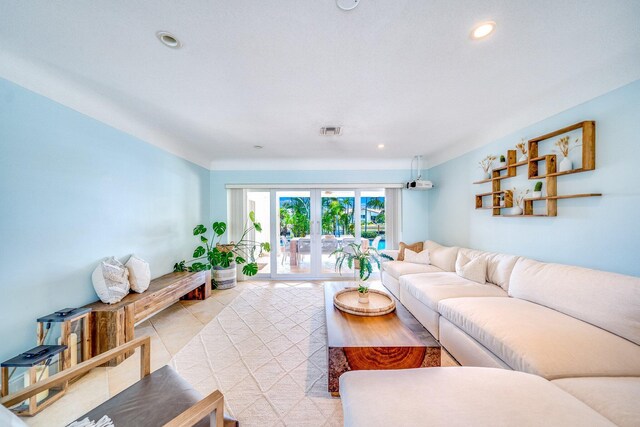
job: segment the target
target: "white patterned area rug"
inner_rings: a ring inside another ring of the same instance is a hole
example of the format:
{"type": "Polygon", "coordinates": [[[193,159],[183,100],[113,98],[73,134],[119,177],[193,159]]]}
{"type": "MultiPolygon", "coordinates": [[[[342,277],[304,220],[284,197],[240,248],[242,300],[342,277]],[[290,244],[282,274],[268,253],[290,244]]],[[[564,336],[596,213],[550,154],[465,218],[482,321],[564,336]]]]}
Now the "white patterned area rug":
{"type": "Polygon", "coordinates": [[[181,350],[171,361],[171,365],[203,395],[219,388],[224,394],[227,413],[240,421],[241,427],[260,426],[343,426],[341,400],[331,397],[327,390],[327,353],[323,290],[319,288],[260,288],[245,290],[181,350]]]}

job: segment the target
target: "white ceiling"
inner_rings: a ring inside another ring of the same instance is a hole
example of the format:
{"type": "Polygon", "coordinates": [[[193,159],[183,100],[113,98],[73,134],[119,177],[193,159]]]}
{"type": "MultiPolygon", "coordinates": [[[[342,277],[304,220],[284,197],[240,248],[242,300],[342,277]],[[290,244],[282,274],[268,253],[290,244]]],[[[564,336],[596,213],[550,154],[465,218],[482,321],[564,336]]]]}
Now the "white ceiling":
{"type": "Polygon", "coordinates": [[[431,166],[625,84],[640,78],[640,0],[506,0],[502,1],[364,0],[351,12],[340,11],[333,0],[189,0],[121,0],[99,1],[3,0],[0,4],[0,76],[206,167],[219,168],[350,168],[389,167],[408,168],[411,156],[423,153],[431,166]],[[475,23],[489,19],[497,22],[497,31],[487,40],[471,41],[468,34],[475,23]],[[181,50],[167,49],[154,36],[159,29],[172,32],[185,44],[181,50]],[[343,125],[343,136],[330,138],[318,136],[322,125],[343,125]]]}

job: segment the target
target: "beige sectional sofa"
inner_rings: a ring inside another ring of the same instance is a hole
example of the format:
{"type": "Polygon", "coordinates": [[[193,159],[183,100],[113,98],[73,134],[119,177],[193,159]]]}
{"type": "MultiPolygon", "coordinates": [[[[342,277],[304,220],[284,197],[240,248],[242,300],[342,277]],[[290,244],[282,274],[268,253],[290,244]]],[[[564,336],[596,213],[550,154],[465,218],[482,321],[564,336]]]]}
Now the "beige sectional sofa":
{"type": "MultiPolygon", "coordinates": [[[[428,240],[424,246],[429,252],[431,265],[414,264],[403,261],[384,262],[381,275],[382,282],[433,335],[461,365],[486,368],[499,368],[531,374],[544,378],[546,387],[569,394],[609,419],[618,417],[614,422],[640,426],[640,306],[640,278],[570,266],[544,263],[517,256],[484,252],[465,248],[445,247],[428,240]],[[457,256],[473,259],[480,256],[486,259],[486,284],[481,284],[459,276],[454,272],[457,256]]],[[[344,378],[346,390],[354,389],[348,385],[352,376],[375,374],[355,373],[344,378]]],[[[459,370],[454,375],[475,375],[472,371],[459,370]]],[[[356,392],[348,392],[344,405],[349,405],[349,396],[356,392]]],[[[386,251],[394,257],[395,251],[386,251]]]]}

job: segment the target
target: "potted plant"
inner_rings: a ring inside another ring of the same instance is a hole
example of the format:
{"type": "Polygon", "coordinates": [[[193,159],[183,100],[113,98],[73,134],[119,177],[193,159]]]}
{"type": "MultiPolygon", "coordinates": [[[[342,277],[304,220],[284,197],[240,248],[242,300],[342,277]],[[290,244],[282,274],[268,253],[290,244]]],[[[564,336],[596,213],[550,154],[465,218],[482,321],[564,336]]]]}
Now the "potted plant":
{"type": "Polygon", "coordinates": [[[336,260],[335,264],[335,268],[341,275],[345,260],[349,269],[354,269],[354,274],[358,286],[359,302],[364,304],[368,303],[369,291],[369,287],[366,282],[371,276],[373,269],[372,267],[374,262],[380,269],[380,258],[393,260],[393,258],[383,253],[379,253],[377,249],[370,247],[363,250],[360,244],[351,243],[346,246],[341,247],[332,252],[329,256],[335,256],[336,260]]]}
{"type": "Polygon", "coordinates": [[[519,162],[527,161],[528,159],[527,153],[528,153],[527,143],[525,139],[523,137],[520,142],[516,145],[516,149],[521,152],[521,157],[519,158],[519,162]]]}
{"type": "Polygon", "coordinates": [[[206,236],[207,228],[201,224],[196,226],[193,230],[193,235],[199,237],[202,244],[195,248],[193,255],[194,259],[188,261],[190,265],[184,260],[174,265],[174,271],[195,271],[212,270],[212,283],[218,289],[228,289],[235,286],[236,264],[244,264],[242,273],[247,276],[255,276],[258,271],[255,252],[259,247],[261,251],[270,252],[270,244],[265,242],[259,243],[246,237],[254,230],[259,232],[263,229],[255,219],[255,214],[252,210],[249,214],[249,219],[245,225],[243,233],[239,241],[226,244],[220,242],[227,229],[226,222],[213,222],[210,238],[206,236]]]}
{"type": "Polygon", "coordinates": [[[563,160],[559,164],[559,172],[563,172],[568,171],[573,169],[572,161],[568,157],[571,150],[581,145],[578,138],[575,139],[572,144],[569,136],[565,136],[557,140],[554,145],[557,147],[559,153],[563,154],[563,160]]]}
{"type": "Polygon", "coordinates": [[[542,181],[539,181],[535,183],[535,185],[533,193],[533,198],[538,199],[542,197],[542,185],[543,185],[542,181]]]}
{"type": "Polygon", "coordinates": [[[488,179],[492,177],[491,176],[490,170],[491,172],[493,162],[496,160],[496,156],[492,155],[487,155],[484,159],[479,162],[479,165],[482,170],[483,168],[484,174],[484,179],[488,179]]]}
{"type": "Polygon", "coordinates": [[[499,167],[503,167],[506,166],[506,159],[504,155],[500,155],[499,162],[499,167]]]}

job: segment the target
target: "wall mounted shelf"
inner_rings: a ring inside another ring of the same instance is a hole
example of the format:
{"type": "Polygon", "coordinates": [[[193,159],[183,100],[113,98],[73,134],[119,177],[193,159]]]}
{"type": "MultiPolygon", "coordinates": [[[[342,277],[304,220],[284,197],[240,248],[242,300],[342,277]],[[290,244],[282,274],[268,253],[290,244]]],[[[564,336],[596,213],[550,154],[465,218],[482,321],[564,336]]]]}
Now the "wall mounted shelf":
{"type": "Polygon", "coordinates": [[[492,183],[492,191],[475,195],[475,209],[492,209],[492,216],[517,217],[540,217],[557,216],[557,200],[576,198],[603,196],[601,193],[587,193],[568,195],[557,195],[557,177],[560,176],[590,171],[595,169],[595,121],[584,121],[532,139],[528,141],[528,148],[529,158],[525,161],[516,162],[516,150],[507,150],[507,165],[492,170],[491,178],[474,182],[474,184],[492,183]],[[557,156],[553,154],[539,155],[539,145],[554,137],[577,130],[581,130],[582,134],[581,152],[582,166],[573,170],[558,172],[557,167],[557,156]],[[546,179],[546,196],[537,198],[524,198],[524,205],[523,214],[517,215],[503,214],[502,209],[513,207],[513,193],[509,190],[500,190],[500,184],[502,180],[517,176],[517,167],[527,165],[527,178],[531,180],[546,179]],[[534,214],[533,202],[544,201],[546,205],[546,214],[534,214]],[[483,202],[483,198],[491,196],[491,203],[486,207],[483,202]],[[500,194],[504,194],[505,204],[500,206],[500,194]],[[501,171],[508,172],[503,175],[501,171]]]}

